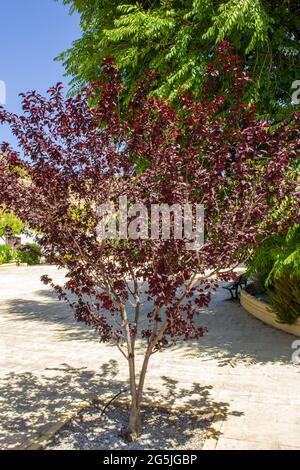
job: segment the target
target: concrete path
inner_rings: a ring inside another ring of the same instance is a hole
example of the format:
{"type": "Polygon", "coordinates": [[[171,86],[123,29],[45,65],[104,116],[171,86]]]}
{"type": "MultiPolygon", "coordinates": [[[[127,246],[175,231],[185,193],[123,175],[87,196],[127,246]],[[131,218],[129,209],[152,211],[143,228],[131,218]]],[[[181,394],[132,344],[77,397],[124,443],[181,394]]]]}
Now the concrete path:
{"type": "MultiPolygon", "coordinates": [[[[209,332],[200,342],[183,343],[153,356],[147,382],[149,398],[165,400],[172,404],[186,402],[188,409],[193,407],[202,412],[216,413],[212,434],[215,440],[208,441],[207,447],[221,449],[300,449],[300,367],[291,363],[293,336],[273,329],[248,315],[237,302],[225,301],[229,294],[221,288],[215,296],[209,309],[204,310],[201,315],[201,324],[207,325],[209,332]]],[[[0,449],[20,448],[27,439],[35,438],[39,432],[78,402],[92,395],[118,391],[123,387],[127,374],[126,362],[115,348],[99,343],[97,335],[84,326],[73,321],[73,314],[64,303],[58,302],[56,298],[40,281],[41,274],[48,274],[60,282],[64,273],[51,266],[34,267],[0,270],[0,449]]]]}

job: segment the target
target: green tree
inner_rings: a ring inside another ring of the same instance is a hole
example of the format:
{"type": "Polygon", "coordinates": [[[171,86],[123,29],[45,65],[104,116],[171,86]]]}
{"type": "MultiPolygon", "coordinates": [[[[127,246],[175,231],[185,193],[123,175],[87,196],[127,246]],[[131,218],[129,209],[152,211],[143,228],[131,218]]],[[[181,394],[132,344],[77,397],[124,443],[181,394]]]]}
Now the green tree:
{"type": "Polygon", "coordinates": [[[4,212],[0,211],[0,238],[5,239],[7,235],[17,235],[21,234],[24,228],[24,225],[13,213],[4,211],[4,212]]]}
{"type": "Polygon", "coordinates": [[[251,71],[254,83],[250,91],[251,95],[256,102],[259,113],[268,117],[277,114],[279,118],[291,108],[292,83],[300,77],[300,0],[146,0],[142,2],[121,0],[62,0],[79,14],[81,19],[82,37],[74,42],[71,48],[59,56],[64,63],[67,72],[72,78],[73,91],[80,89],[83,85],[96,81],[99,75],[99,65],[105,56],[114,56],[118,65],[122,70],[125,83],[131,91],[146,69],[157,69],[160,73],[155,91],[161,96],[173,99],[178,95],[180,86],[192,89],[194,93],[200,92],[204,68],[209,60],[214,46],[227,38],[245,61],[246,65],[251,71]]]}

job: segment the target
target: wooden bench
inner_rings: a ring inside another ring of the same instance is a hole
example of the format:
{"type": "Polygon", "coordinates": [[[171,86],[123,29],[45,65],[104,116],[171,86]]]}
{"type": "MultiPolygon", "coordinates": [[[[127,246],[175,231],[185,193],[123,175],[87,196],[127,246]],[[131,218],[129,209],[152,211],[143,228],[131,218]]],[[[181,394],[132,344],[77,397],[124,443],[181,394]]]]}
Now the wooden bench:
{"type": "Polygon", "coordinates": [[[245,288],[247,284],[247,280],[245,276],[244,275],[240,275],[236,282],[233,282],[223,286],[223,288],[229,291],[231,295],[231,298],[228,300],[234,300],[239,298],[239,289],[243,287],[244,286],[245,288]]]}

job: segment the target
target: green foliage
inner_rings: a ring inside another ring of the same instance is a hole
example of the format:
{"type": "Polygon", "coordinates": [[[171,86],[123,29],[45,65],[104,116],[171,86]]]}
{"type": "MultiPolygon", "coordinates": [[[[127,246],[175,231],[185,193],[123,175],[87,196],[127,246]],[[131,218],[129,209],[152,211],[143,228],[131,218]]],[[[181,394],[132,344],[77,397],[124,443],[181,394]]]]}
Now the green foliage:
{"type": "Polygon", "coordinates": [[[286,237],[278,235],[265,241],[261,248],[256,251],[248,267],[248,274],[254,274],[260,276],[270,297],[274,309],[280,321],[287,323],[293,323],[300,314],[300,226],[296,224],[289,229],[286,237]]]}
{"type": "Polygon", "coordinates": [[[252,258],[248,263],[247,276],[256,275],[254,276],[259,276],[265,286],[265,284],[267,279],[274,265],[277,256],[280,251],[282,245],[285,239],[281,236],[274,236],[264,241],[264,242],[255,252],[252,258]]]}
{"type": "Polygon", "coordinates": [[[0,211],[0,238],[4,238],[8,233],[11,235],[18,235],[23,231],[24,227],[24,225],[13,213],[9,212],[4,212],[0,211]]]}
{"type": "Polygon", "coordinates": [[[300,315],[300,225],[294,225],[289,231],[286,238],[281,246],[281,250],[277,253],[274,265],[266,281],[266,285],[268,293],[271,299],[272,305],[280,321],[287,323],[293,323],[300,315]]]}
{"type": "Polygon", "coordinates": [[[300,277],[291,276],[287,270],[281,277],[273,279],[269,284],[268,293],[271,299],[272,306],[276,313],[279,320],[284,323],[292,324],[300,315],[300,277]]]}
{"type": "Polygon", "coordinates": [[[40,262],[41,253],[41,249],[39,245],[32,243],[28,243],[18,248],[16,252],[16,259],[21,263],[27,263],[28,265],[32,265],[39,264],[40,262]]]}
{"type": "Polygon", "coordinates": [[[67,73],[73,77],[72,82],[74,92],[88,83],[96,81],[99,76],[99,65],[104,57],[114,56],[118,65],[122,70],[125,83],[131,91],[141,78],[145,70],[156,69],[161,73],[157,81],[156,93],[163,97],[174,99],[178,96],[181,86],[200,93],[204,69],[210,59],[213,47],[226,38],[233,44],[237,53],[241,55],[252,72],[254,83],[250,91],[252,98],[256,101],[259,113],[267,118],[277,113],[278,119],[291,110],[292,82],[300,78],[300,7],[299,0],[160,0],[131,1],[117,0],[62,0],[74,11],[78,12],[81,19],[82,37],[74,42],[71,48],[58,57],[64,62],[67,73]]]}
{"type": "Polygon", "coordinates": [[[12,247],[9,245],[0,245],[0,264],[8,263],[14,259],[14,255],[12,247]]]}
{"type": "Polygon", "coordinates": [[[274,251],[275,258],[274,259],[274,265],[270,273],[269,277],[267,281],[267,285],[271,284],[273,280],[278,280],[288,271],[291,278],[300,279],[300,225],[296,224],[288,230],[287,236],[283,239],[282,243],[278,245],[276,254],[274,251]]]}

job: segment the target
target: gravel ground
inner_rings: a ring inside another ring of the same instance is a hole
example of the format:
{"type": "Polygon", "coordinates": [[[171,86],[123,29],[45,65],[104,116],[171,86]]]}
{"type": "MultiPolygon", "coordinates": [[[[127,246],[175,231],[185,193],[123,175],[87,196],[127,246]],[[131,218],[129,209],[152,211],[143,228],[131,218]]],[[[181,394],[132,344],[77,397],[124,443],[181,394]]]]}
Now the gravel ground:
{"type": "Polygon", "coordinates": [[[179,411],[168,411],[156,408],[144,410],[142,417],[142,434],[138,442],[131,443],[125,442],[121,436],[121,430],[127,422],[128,416],[127,405],[113,405],[100,417],[101,410],[93,405],[80,413],[61,429],[46,446],[44,450],[140,450],[144,449],[151,450],[200,450],[203,445],[206,432],[212,420],[212,415],[197,415],[192,413],[179,411]]]}

